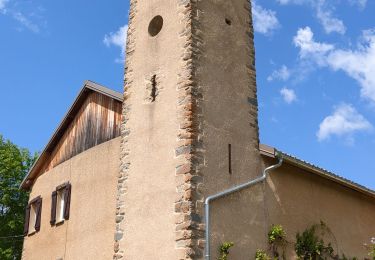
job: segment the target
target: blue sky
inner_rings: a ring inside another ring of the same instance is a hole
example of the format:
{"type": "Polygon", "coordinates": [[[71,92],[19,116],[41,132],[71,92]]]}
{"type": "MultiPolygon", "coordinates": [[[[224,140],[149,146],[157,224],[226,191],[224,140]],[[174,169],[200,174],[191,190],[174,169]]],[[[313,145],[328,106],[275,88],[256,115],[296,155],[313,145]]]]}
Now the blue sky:
{"type": "MultiPolygon", "coordinates": [[[[357,0],[258,0],[253,3],[259,107],[260,137],[262,142],[299,157],[375,190],[375,165],[372,161],[372,150],[375,145],[375,15],[375,1],[357,0]]],[[[26,147],[33,151],[41,151],[87,78],[122,92],[124,51],[123,44],[126,34],[128,14],[128,1],[114,0],[110,1],[96,0],[90,1],[0,0],[0,133],[22,147],[26,147]]]]}

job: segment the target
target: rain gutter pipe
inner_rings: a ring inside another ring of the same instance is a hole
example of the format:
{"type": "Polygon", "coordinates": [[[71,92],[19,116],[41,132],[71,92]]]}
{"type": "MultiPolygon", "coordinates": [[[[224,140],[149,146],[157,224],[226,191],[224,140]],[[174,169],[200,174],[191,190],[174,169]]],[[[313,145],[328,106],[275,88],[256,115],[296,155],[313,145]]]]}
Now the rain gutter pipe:
{"type": "Polygon", "coordinates": [[[205,203],[205,225],[206,223],[205,232],[205,258],[206,260],[210,260],[210,202],[212,201],[228,195],[234,193],[243,189],[254,185],[263,181],[267,178],[269,171],[273,170],[281,166],[283,161],[281,154],[277,153],[276,156],[279,160],[277,164],[271,166],[264,169],[262,176],[250,181],[240,185],[233,187],[229,189],[208,197],[206,198],[205,203]]]}

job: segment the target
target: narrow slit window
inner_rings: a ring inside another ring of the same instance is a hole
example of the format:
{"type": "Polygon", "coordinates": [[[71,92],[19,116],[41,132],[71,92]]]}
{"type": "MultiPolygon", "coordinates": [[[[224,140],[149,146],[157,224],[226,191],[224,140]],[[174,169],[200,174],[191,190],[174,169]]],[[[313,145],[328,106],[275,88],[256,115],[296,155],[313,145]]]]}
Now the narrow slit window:
{"type": "Polygon", "coordinates": [[[232,174],[232,145],[230,144],[228,144],[228,168],[229,174],[232,174]]]}
{"type": "Polygon", "coordinates": [[[156,99],[157,92],[157,88],[156,75],[153,75],[151,79],[151,102],[154,102],[156,99]]]}

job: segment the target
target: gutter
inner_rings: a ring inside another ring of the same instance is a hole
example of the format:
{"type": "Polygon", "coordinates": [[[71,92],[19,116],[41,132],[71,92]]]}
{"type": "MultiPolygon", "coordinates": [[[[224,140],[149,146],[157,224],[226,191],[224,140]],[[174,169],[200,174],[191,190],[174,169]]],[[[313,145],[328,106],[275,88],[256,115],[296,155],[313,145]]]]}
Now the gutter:
{"type": "Polygon", "coordinates": [[[260,144],[260,154],[267,157],[271,158],[275,158],[275,154],[279,154],[283,157],[284,163],[290,164],[290,165],[306,171],[328,180],[336,183],[342,186],[350,189],[360,193],[373,199],[375,198],[375,191],[369,188],[354,182],[325,169],[308,162],[300,159],[287,153],[280,151],[273,147],[262,144],[260,144]]]}
{"type": "Polygon", "coordinates": [[[240,185],[233,187],[229,189],[208,197],[206,198],[205,203],[205,225],[206,223],[205,232],[205,258],[206,260],[210,260],[210,202],[241,190],[245,188],[249,187],[264,181],[267,177],[269,173],[269,171],[273,170],[281,166],[283,162],[283,159],[281,154],[277,153],[276,156],[279,160],[277,164],[271,166],[264,169],[262,176],[250,181],[240,185]]]}

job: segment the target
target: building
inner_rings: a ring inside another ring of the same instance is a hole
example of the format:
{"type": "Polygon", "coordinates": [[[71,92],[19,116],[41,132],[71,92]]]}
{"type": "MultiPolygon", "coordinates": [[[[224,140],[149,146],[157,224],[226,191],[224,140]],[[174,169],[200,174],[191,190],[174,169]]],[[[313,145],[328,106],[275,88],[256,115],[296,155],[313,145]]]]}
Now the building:
{"type": "MultiPolygon", "coordinates": [[[[375,235],[375,192],[267,146],[259,145],[256,86],[252,22],[249,0],[228,1],[164,0],[141,1],[131,0],[127,50],[124,97],[91,82],[86,83],[81,93],[22,185],[31,191],[23,259],[203,259],[209,243],[211,259],[217,259],[217,249],[224,241],[233,241],[235,245],[231,250],[231,259],[252,259],[257,249],[268,249],[267,234],[271,224],[281,224],[287,232],[287,241],[293,241],[295,234],[323,220],[335,236],[329,239],[337,253],[362,259],[368,254],[362,245],[375,235]],[[266,180],[210,202],[210,230],[206,226],[205,200],[213,195],[260,177],[265,168],[277,164],[282,166],[269,172],[266,180]],[[208,239],[204,239],[208,229],[208,239]]],[[[290,260],[296,257],[290,247],[286,253],[290,260]]]]}
{"type": "Polygon", "coordinates": [[[23,189],[30,189],[30,202],[28,206],[23,255],[23,259],[110,259],[113,254],[113,235],[117,179],[119,163],[122,95],[88,81],[84,85],[80,93],[44,150],[21,185],[23,189]]]}

